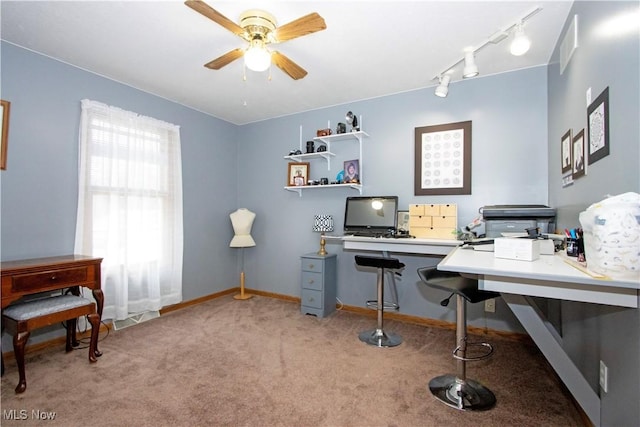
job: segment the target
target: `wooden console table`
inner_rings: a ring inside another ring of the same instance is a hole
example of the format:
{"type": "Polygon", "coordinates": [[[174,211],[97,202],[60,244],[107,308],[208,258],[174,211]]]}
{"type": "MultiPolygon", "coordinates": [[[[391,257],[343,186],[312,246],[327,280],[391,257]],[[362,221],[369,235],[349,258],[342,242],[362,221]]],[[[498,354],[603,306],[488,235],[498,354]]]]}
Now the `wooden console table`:
{"type": "Polygon", "coordinates": [[[101,288],[101,266],[102,258],[98,258],[81,255],[67,255],[61,256],[10,261],[0,263],[1,277],[1,309],[24,296],[44,292],[68,288],[77,289],[81,286],[91,289],[97,304],[97,313],[102,317],[104,298],[101,288]]]}
{"type": "MultiPolygon", "coordinates": [[[[103,312],[104,298],[101,288],[101,266],[102,258],[97,258],[80,255],[61,256],[10,261],[0,263],[1,279],[1,310],[24,296],[45,292],[65,289],[69,288],[72,294],[79,295],[79,286],[90,288],[96,301],[96,309],[98,316],[98,321],[92,322],[92,327],[99,328],[103,312]]],[[[24,376],[24,350],[25,338],[21,349],[14,348],[20,371],[20,382],[15,392],[22,392],[26,387],[24,376]]],[[[97,346],[97,331],[92,342],[90,360],[95,361],[101,354],[97,346]]],[[[69,351],[69,337],[72,336],[75,342],[75,332],[71,335],[67,334],[67,351],[69,351]]],[[[2,357],[2,374],[4,374],[4,361],[2,357]]]]}

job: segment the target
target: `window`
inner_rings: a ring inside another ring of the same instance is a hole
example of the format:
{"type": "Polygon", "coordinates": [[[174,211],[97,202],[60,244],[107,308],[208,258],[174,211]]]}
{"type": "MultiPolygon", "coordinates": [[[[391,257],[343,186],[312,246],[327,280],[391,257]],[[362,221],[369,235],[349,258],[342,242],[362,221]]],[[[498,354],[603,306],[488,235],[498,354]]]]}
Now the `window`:
{"type": "Polygon", "coordinates": [[[177,303],[182,300],[182,249],[183,245],[181,164],[179,127],[171,124],[89,100],[83,100],[80,129],[79,195],[75,252],[82,254],[103,257],[102,270],[103,291],[105,296],[103,318],[121,320],[140,312],[158,310],[165,305],[177,303]]]}

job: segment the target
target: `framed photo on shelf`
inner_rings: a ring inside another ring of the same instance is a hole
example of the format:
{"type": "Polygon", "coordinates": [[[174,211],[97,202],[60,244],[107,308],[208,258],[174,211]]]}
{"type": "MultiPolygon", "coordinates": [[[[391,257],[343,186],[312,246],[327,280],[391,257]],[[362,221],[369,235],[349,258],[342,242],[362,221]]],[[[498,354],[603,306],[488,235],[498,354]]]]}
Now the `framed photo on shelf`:
{"type": "Polygon", "coordinates": [[[400,209],[397,213],[397,230],[403,230],[407,232],[409,231],[409,217],[410,219],[409,211],[401,210],[400,209]]]}
{"type": "Polygon", "coordinates": [[[573,137],[572,160],[573,164],[572,169],[572,175],[574,179],[585,175],[585,148],[584,133],[584,129],[582,129],[573,137]]]}
{"type": "Polygon", "coordinates": [[[571,128],[561,137],[561,170],[563,174],[565,173],[572,172],[572,142],[571,128]]]}
{"type": "Polygon", "coordinates": [[[10,102],[4,100],[0,100],[0,109],[1,107],[0,116],[0,127],[1,131],[0,146],[0,170],[6,170],[7,160],[8,134],[9,120],[10,102]]]}
{"type": "Polygon", "coordinates": [[[609,155],[609,105],[608,86],[588,107],[587,112],[588,118],[587,122],[588,126],[588,163],[591,164],[609,155]]]}
{"type": "Polygon", "coordinates": [[[461,122],[415,128],[415,148],[414,191],[415,195],[454,195],[471,194],[471,155],[472,121],[461,122]]]}
{"type": "Polygon", "coordinates": [[[288,165],[288,173],[287,186],[302,186],[307,185],[309,178],[310,162],[289,162],[288,165]]]}
{"type": "Polygon", "coordinates": [[[343,181],[345,183],[360,183],[359,170],[359,162],[358,158],[353,160],[349,160],[344,162],[344,166],[343,168],[344,172],[343,181]]]}

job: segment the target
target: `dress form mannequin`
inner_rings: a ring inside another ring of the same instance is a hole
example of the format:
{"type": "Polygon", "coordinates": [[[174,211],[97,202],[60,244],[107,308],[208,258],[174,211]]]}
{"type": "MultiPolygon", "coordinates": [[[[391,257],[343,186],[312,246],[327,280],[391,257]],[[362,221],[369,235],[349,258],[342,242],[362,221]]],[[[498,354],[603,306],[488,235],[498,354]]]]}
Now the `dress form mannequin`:
{"type": "Polygon", "coordinates": [[[230,214],[230,217],[235,234],[230,243],[230,247],[237,247],[242,248],[242,262],[240,280],[240,294],[234,296],[234,298],[242,300],[251,298],[251,295],[245,294],[244,287],[245,283],[244,266],[244,248],[256,246],[256,244],[250,233],[252,225],[256,215],[252,212],[245,208],[241,208],[230,214]]]}

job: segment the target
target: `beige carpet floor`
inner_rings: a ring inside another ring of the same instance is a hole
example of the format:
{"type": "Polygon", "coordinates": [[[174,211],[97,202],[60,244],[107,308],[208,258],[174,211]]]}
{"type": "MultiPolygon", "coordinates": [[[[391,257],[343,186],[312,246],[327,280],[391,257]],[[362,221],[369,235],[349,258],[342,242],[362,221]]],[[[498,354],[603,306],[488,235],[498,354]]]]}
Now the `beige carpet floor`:
{"type": "Polygon", "coordinates": [[[110,333],[100,344],[103,355],[96,364],[89,364],[84,348],[65,355],[64,346],[27,355],[27,392],[16,396],[17,370],[13,360],[8,360],[2,382],[2,426],[311,426],[582,426],[583,422],[578,411],[534,345],[501,338],[491,338],[496,351],[490,359],[468,364],[468,377],[484,383],[497,397],[497,407],[485,412],[460,412],[437,401],[428,391],[427,384],[432,377],[454,371],[455,365],[450,355],[455,339],[453,331],[391,321],[385,322],[385,328],[401,334],[405,341],[399,347],[383,349],[369,346],[358,340],[358,332],[375,327],[375,319],[341,310],[324,319],[301,314],[296,303],[258,296],[243,302],[227,296],[173,312],[156,319],[110,333]]]}

